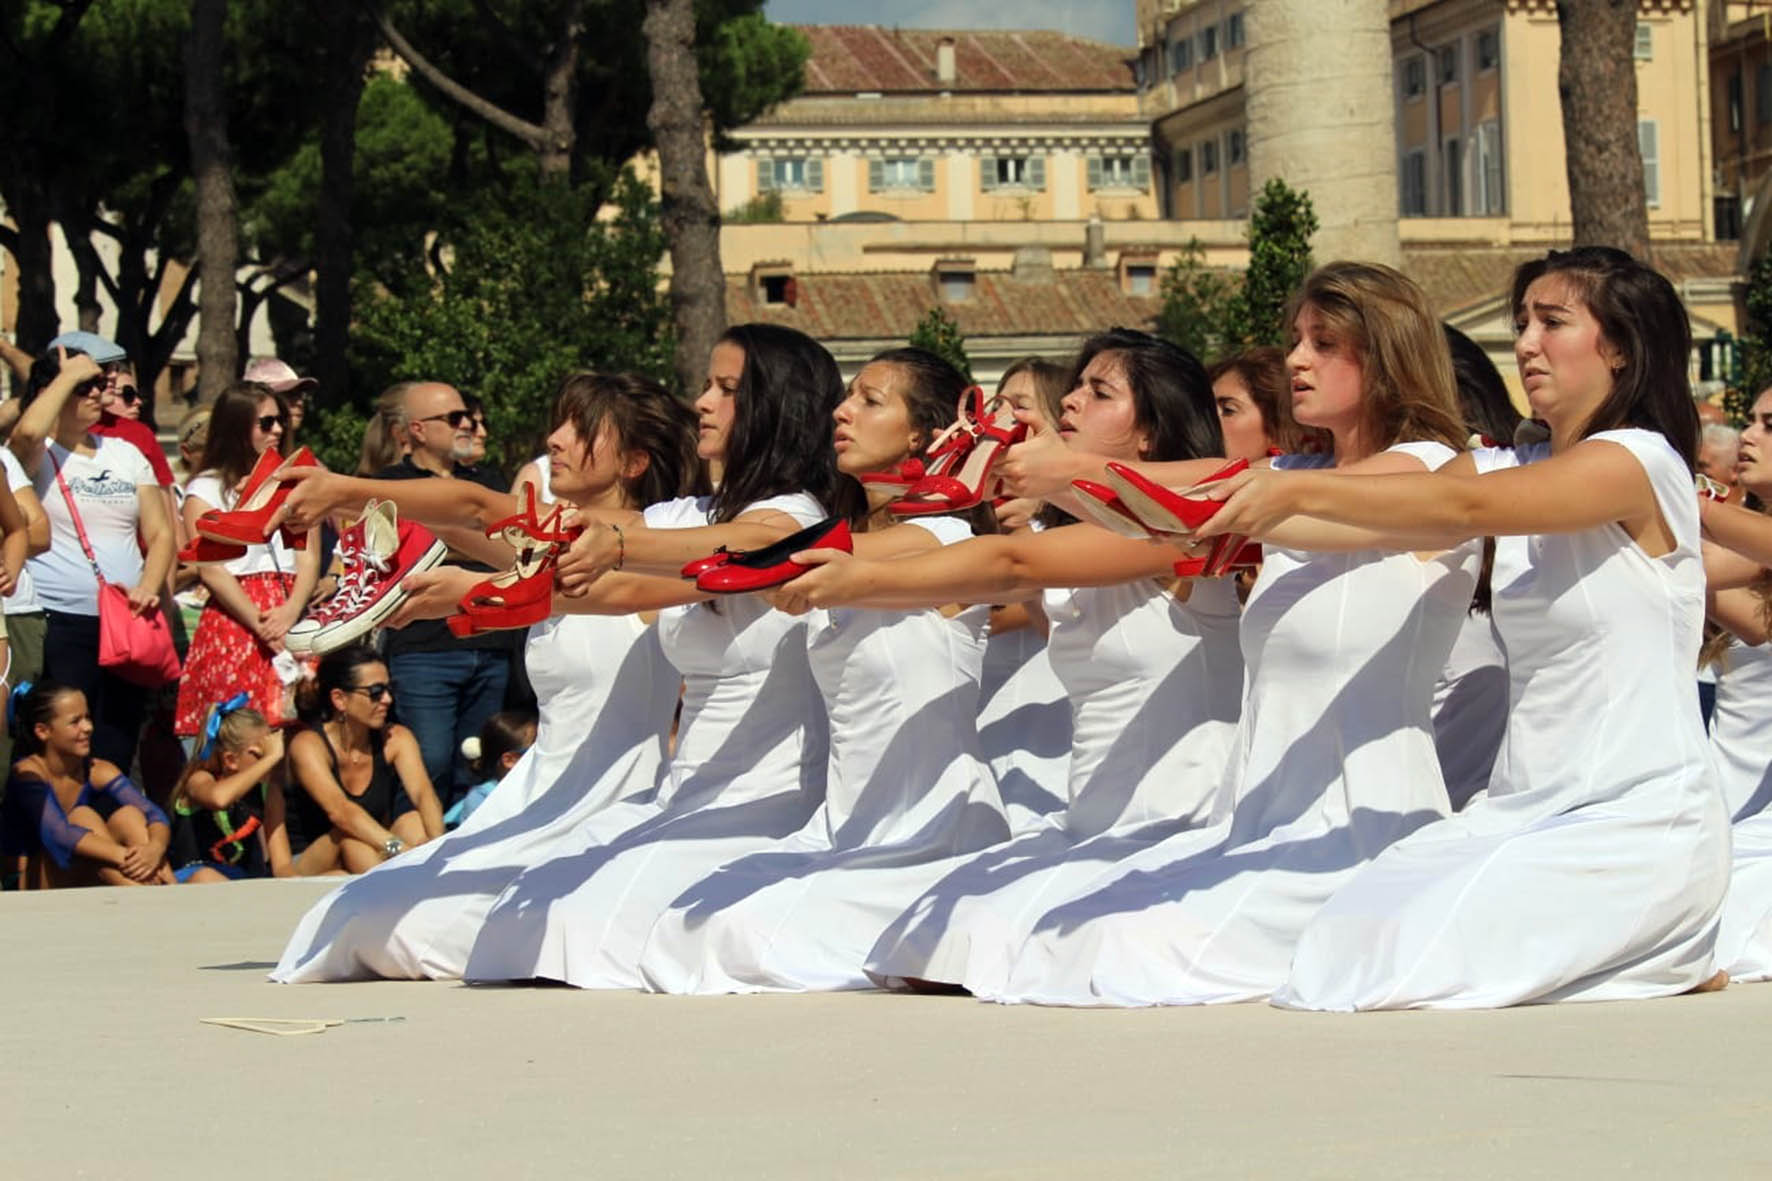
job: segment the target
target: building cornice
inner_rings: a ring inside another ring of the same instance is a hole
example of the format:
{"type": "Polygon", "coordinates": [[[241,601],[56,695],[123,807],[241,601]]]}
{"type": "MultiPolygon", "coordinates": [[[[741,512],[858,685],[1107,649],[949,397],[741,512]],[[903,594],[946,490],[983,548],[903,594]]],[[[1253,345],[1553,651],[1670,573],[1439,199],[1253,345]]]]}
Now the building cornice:
{"type": "MultiPolygon", "coordinates": [[[[1695,0],[1637,0],[1638,12],[1650,14],[1671,15],[1692,12],[1695,6],[1695,0]]],[[[1506,11],[1511,15],[1517,14],[1554,18],[1556,14],[1556,0],[1506,0],[1506,11]]]]}
{"type": "Polygon", "coordinates": [[[1125,127],[1078,129],[1013,129],[966,131],[923,131],[912,129],[841,133],[782,131],[751,132],[733,136],[738,142],[738,155],[750,156],[798,153],[912,154],[934,152],[984,152],[1008,149],[1027,150],[1084,151],[1095,149],[1127,150],[1147,147],[1151,137],[1148,123],[1125,127]]]}

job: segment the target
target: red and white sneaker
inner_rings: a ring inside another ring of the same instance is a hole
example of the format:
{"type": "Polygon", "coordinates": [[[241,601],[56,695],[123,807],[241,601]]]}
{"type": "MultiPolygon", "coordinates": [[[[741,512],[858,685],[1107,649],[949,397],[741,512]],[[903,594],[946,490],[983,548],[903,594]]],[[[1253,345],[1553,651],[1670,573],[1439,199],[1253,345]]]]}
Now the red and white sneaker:
{"type": "Polygon", "coordinates": [[[398,519],[396,506],[390,501],[370,502],[361,519],[341,534],[337,550],[343,565],[338,591],[290,628],[284,639],[289,651],[323,654],[343,647],[369,633],[394,611],[406,597],[400,584],[407,575],[439,565],[447,554],[447,547],[421,524],[398,519]]]}

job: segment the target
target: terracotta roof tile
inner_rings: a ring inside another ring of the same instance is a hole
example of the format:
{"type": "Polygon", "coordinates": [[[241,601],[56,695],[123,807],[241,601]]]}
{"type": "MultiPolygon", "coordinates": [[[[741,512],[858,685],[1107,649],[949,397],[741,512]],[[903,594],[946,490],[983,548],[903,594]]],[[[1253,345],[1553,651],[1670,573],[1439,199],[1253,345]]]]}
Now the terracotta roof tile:
{"type": "Polygon", "coordinates": [[[1113,326],[1150,327],[1161,304],[1159,298],[1124,294],[1114,270],[1056,271],[1050,280],[1022,280],[1004,272],[978,272],[972,299],[951,303],[938,298],[929,272],[797,275],[795,307],[762,303],[743,275],[728,278],[727,305],[729,323],[763,321],[793,327],[821,340],[906,338],[931,306],[944,306],[966,336],[1080,335],[1113,326]]]}
{"type": "MultiPolygon", "coordinates": [[[[1403,249],[1402,270],[1423,287],[1436,311],[1444,317],[1507,294],[1514,269],[1523,262],[1543,256],[1543,249],[1412,247],[1403,249]]],[[[1654,265],[1676,284],[1692,279],[1726,279],[1735,276],[1737,248],[1734,242],[1696,245],[1659,245],[1654,248],[1654,265]]]]}
{"type": "Polygon", "coordinates": [[[1133,92],[1132,49],[1049,31],[950,31],[919,29],[891,29],[879,26],[812,25],[795,27],[812,42],[804,86],[807,94],[868,92],[1005,91],[1034,92],[1069,91],[1133,92]],[[936,81],[937,47],[945,36],[955,41],[955,80],[946,86],[936,81]]]}

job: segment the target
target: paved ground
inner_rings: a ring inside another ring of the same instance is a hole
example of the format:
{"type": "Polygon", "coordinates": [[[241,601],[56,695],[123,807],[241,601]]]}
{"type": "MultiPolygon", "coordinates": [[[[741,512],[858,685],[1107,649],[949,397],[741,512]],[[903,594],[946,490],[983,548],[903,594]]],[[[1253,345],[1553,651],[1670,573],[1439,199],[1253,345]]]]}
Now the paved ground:
{"type": "Polygon", "coordinates": [[[0,896],[0,1174],[18,1177],[506,1177],[1497,1177],[1772,1177],[1772,984],[1666,1001],[1460,1014],[1302,1015],[1257,1006],[1130,1012],[1045,1010],[886,994],[689,998],[423,983],[275,986],[262,978],[295,919],[322,888],[308,881],[0,896]],[[277,1038],[198,1024],[200,1016],[405,1017],[400,1024],[352,1024],[312,1037],[277,1038]]]}

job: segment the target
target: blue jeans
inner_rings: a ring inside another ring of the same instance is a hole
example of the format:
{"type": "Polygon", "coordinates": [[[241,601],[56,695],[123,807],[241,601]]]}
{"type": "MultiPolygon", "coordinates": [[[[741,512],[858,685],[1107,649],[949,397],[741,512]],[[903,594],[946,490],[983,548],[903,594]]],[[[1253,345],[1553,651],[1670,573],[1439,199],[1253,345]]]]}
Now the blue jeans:
{"type": "Polygon", "coordinates": [[[415,733],[426,770],[445,810],[476,781],[460,753],[462,739],[479,734],[486,721],[502,707],[509,675],[510,654],[503,650],[465,650],[399,653],[388,661],[398,719],[415,733]]]}

